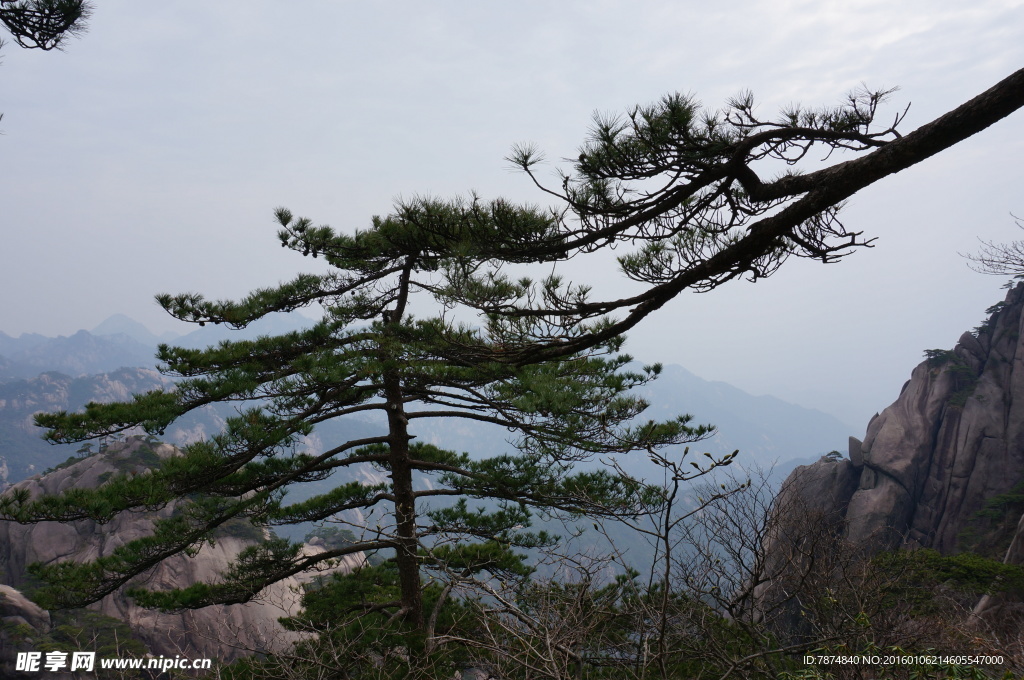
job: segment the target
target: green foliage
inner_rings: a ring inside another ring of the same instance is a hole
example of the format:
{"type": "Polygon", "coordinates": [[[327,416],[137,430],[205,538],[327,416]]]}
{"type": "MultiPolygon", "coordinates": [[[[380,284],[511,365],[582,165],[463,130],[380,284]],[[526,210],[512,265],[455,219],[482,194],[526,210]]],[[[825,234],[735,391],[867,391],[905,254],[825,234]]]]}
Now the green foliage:
{"type": "Polygon", "coordinates": [[[986,594],[1003,593],[1015,598],[1024,597],[1024,566],[1005,564],[1000,560],[966,552],[945,556],[929,548],[910,551],[899,551],[882,554],[875,558],[876,565],[886,574],[899,576],[886,595],[892,607],[901,607],[914,614],[921,615],[935,612],[938,605],[935,595],[938,588],[963,596],[965,603],[976,602],[977,598],[986,594]]]}
{"type": "Polygon", "coordinates": [[[958,536],[959,548],[964,551],[976,553],[995,559],[1000,559],[1004,556],[1016,530],[1020,518],[1024,511],[1024,480],[1013,486],[1009,492],[986,499],[984,507],[974,513],[967,521],[964,528],[958,536]]]}
{"type": "MultiPolygon", "coordinates": [[[[344,550],[357,545],[360,541],[352,530],[336,527],[326,526],[317,528],[306,534],[302,541],[308,543],[315,538],[322,539],[327,550],[344,550]]],[[[392,551],[386,550],[382,551],[368,550],[363,552],[367,564],[371,566],[379,566],[386,560],[385,555],[392,551]]]]}
{"type": "MultiPolygon", "coordinates": [[[[607,455],[644,452],[669,469],[676,485],[731,462],[735,454],[687,464],[664,448],[701,439],[713,432],[683,416],[660,423],[641,419],[648,403],[629,392],[655,378],[660,366],[629,370],[621,334],[685,289],[707,291],[737,277],[769,277],[790,255],[832,261],[865,244],[836,219],[840,202],[866,184],[916,161],[913,153],[878,156],[873,169],[834,185],[825,170],[762,181],[754,168],[797,165],[814,146],[863,151],[902,143],[894,127],[873,128],[877,108],[889,91],[853,92],[841,106],[814,109],[792,106],[772,121],[758,118],[751,94],[741,94],[720,111],[704,111],[692,97],[675,94],[618,118],[600,118],[556,196],[565,205],[553,210],[496,201],[419,199],[405,202],[361,232],[343,233],[277,209],[281,247],[327,261],[329,272],[305,275],[234,301],[213,301],[195,293],[157,296],[158,303],[179,320],[239,328],[270,314],[319,304],[322,319],[308,330],[198,349],[160,347],[163,372],[179,379],[173,391],[152,391],[121,404],[88,404],[82,412],[38,415],[51,441],[64,442],[113,435],[138,427],[155,436],[184,414],[212,403],[237,403],[239,412],[217,437],[191,446],[145,475],[121,470],[96,490],[73,489],[57,497],[33,499],[18,493],[0,501],[0,515],[18,521],[106,521],[122,512],[176,506],[173,515],[157,522],[154,535],[120,547],[89,564],[34,566],[34,573],[53,583],[41,596],[64,607],[98,599],[171,555],[194,552],[220,532],[327,520],[359,511],[367,522],[365,535],[312,556],[277,538],[246,549],[221,580],[171,593],[134,593],[140,602],[169,609],[248,600],[269,583],[362,551],[390,551],[394,560],[348,577],[363,606],[361,619],[385,637],[374,653],[409,658],[421,643],[426,652],[429,599],[461,578],[514,578],[527,572],[516,550],[550,545],[555,538],[529,528],[533,514],[631,519],[664,506],[673,494],[606,469],[576,468],[607,455]],[[515,451],[485,460],[415,440],[419,418],[465,418],[506,428],[515,451]],[[624,275],[643,286],[637,295],[602,302],[591,300],[589,286],[566,282],[552,267],[605,246],[628,248],[618,261],[624,275]],[[319,422],[376,412],[387,422],[376,437],[326,443],[321,451],[297,451],[319,422]],[[322,481],[339,472],[349,474],[330,490],[297,504],[284,501],[290,485],[322,481]],[[538,265],[545,273],[537,278],[509,271],[509,265],[538,265]],[[455,323],[469,313],[479,325],[455,323]]],[[[540,158],[534,149],[522,146],[510,159],[529,174],[540,158]]],[[[705,606],[680,598],[680,612],[705,606]]]]}
{"type": "MultiPolygon", "coordinates": [[[[0,634],[18,648],[41,652],[60,651],[64,652],[79,651],[96,652],[98,658],[128,657],[143,658],[149,653],[148,648],[134,635],[126,622],[84,608],[50,612],[51,630],[40,632],[25,624],[15,624],[0,621],[0,634]]],[[[103,670],[97,666],[93,676],[99,680],[128,680],[133,677],[141,680],[149,677],[144,670],[128,676],[124,671],[103,670]]]]}
{"type": "Polygon", "coordinates": [[[319,527],[307,533],[303,539],[304,542],[308,543],[314,538],[319,538],[323,540],[326,547],[331,549],[348,547],[357,543],[357,538],[351,530],[337,527],[326,526],[328,527],[319,527]]]}
{"type": "MultiPolygon", "coordinates": [[[[483,328],[454,324],[447,315],[414,317],[412,303],[426,291],[425,308],[485,305],[500,297],[526,295],[531,283],[504,284],[500,275],[473,291],[469,275],[490,268],[497,251],[516,239],[549,238],[552,218],[497,202],[487,207],[475,200],[470,204],[427,202],[406,206],[364,231],[346,235],[278,210],[281,245],[328,260],[332,273],[300,276],[275,288],[257,290],[239,302],[209,301],[196,294],[158,297],[161,304],[179,319],[240,327],[269,314],[319,303],[324,317],[308,330],[196,349],[161,346],[162,371],[179,378],[174,390],[143,393],[122,404],[87,404],[83,413],[39,414],[51,442],[122,436],[126,430],[141,427],[153,437],[184,413],[218,401],[240,404],[221,434],[186,447],[181,455],[159,460],[147,442],[135,437],[127,444],[132,456],[116,459],[118,470],[97,489],[73,488],[57,496],[32,499],[18,492],[0,500],[0,515],[19,521],[106,521],[125,511],[174,507],[171,515],[156,521],[154,534],[121,546],[90,563],[34,565],[31,573],[51,583],[36,595],[50,606],[78,606],[108,594],[171,555],[197,552],[205,543],[227,535],[259,540],[265,528],[342,518],[350,511],[361,513],[369,525],[362,534],[311,555],[277,538],[246,548],[215,584],[197,584],[169,593],[130,592],[140,604],[172,610],[246,601],[271,583],[347,556],[376,552],[392,556],[401,592],[399,604],[378,602],[383,617],[397,616],[409,627],[425,629],[424,588],[457,575],[519,576],[527,571],[515,550],[551,545],[555,537],[529,529],[533,513],[614,517],[641,515],[661,499],[653,488],[607,469],[574,469],[600,455],[642,451],[655,456],[666,446],[698,440],[713,432],[683,416],[659,423],[640,419],[648,403],[630,392],[655,378],[661,367],[629,368],[630,357],[617,354],[623,339],[612,335],[583,349],[544,358],[543,350],[606,328],[606,321],[491,313],[483,328]],[[468,418],[506,428],[514,452],[482,459],[414,439],[419,418],[468,418]],[[299,448],[319,422],[377,411],[387,420],[376,437],[327,443],[319,452],[299,448]],[[301,502],[285,502],[290,485],[324,481],[333,474],[346,475],[327,490],[301,502]]],[[[732,461],[729,456],[706,461],[694,475],[732,461]]]]}
{"type": "Polygon", "coordinates": [[[78,455],[70,456],[62,462],[43,471],[43,475],[49,474],[56,471],[68,468],[78,463],[81,459],[78,455]]]}
{"type": "MultiPolygon", "coordinates": [[[[152,437],[133,436],[128,438],[117,438],[118,447],[116,455],[106,457],[108,462],[112,463],[117,471],[129,474],[138,474],[152,469],[158,466],[161,459],[153,447],[160,442],[152,437]]],[[[93,452],[91,443],[87,442],[80,447],[74,456],[71,456],[61,463],[44,471],[44,475],[73,466],[82,460],[96,454],[108,453],[111,443],[103,440],[97,451],[93,452]]],[[[105,473],[101,481],[105,481],[116,473],[105,473]]]]}
{"type": "Polygon", "coordinates": [[[246,518],[240,518],[236,517],[229,520],[222,524],[215,533],[212,534],[213,538],[224,537],[232,537],[254,542],[258,542],[264,540],[264,535],[265,529],[255,526],[246,518]]]}
{"type": "Polygon", "coordinates": [[[979,326],[974,328],[972,332],[975,336],[990,333],[994,328],[1001,312],[1006,306],[1005,301],[1000,301],[986,309],[986,318],[979,326]]]}
{"type": "MultiPolygon", "coordinates": [[[[380,603],[399,601],[401,593],[397,564],[390,561],[378,566],[364,566],[347,575],[336,574],[315,584],[303,597],[303,610],[300,616],[281,619],[286,629],[318,635],[298,643],[291,659],[246,660],[238,663],[233,670],[241,679],[268,672],[279,664],[286,663],[294,670],[306,670],[313,677],[325,667],[337,674],[352,678],[453,677],[469,665],[472,657],[459,645],[435,646],[425,633],[390,613],[380,603]]],[[[450,597],[450,591],[437,581],[423,587],[424,608],[431,613],[431,629],[435,636],[458,635],[474,628],[473,615],[465,600],[450,597]]]]}
{"type": "Polygon", "coordinates": [[[953,382],[952,392],[947,402],[951,407],[962,408],[966,403],[967,399],[973,395],[979,377],[976,371],[972,368],[959,356],[955,352],[950,350],[933,349],[925,351],[929,366],[934,371],[943,370],[950,376],[953,382]]]}
{"type": "Polygon", "coordinates": [[[30,625],[22,623],[15,623],[12,621],[0,620],[0,634],[4,639],[8,640],[15,645],[21,645],[27,643],[34,643],[38,634],[30,625]]]}
{"type": "Polygon", "coordinates": [[[115,657],[120,656],[142,657],[149,651],[144,644],[135,637],[127,623],[88,609],[56,611],[51,614],[53,621],[52,635],[56,649],[68,650],[68,645],[75,645],[76,650],[97,651],[97,656],[115,657]]]}
{"type": "Polygon", "coordinates": [[[940,349],[925,350],[924,354],[928,361],[929,367],[936,369],[955,361],[957,358],[954,352],[950,350],[940,349]]]}

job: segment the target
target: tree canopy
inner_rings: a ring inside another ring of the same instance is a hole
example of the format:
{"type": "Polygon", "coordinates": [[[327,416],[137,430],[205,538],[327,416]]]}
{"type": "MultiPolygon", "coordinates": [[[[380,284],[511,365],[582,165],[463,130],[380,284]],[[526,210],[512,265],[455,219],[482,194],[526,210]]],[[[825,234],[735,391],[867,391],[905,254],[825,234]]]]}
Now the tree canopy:
{"type": "MultiPolygon", "coordinates": [[[[275,288],[258,290],[239,302],[212,302],[195,293],[157,298],[177,318],[241,327],[267,314],[319,303],[325,316],[309,330],[197,350],[161,346],[162,371],[181,378],[172,392],[154,391],[119,404],[88,404],[84,413],[41,414],[37,419],[53,441],[76,441],[140,427],[155,435],[184,413],[217,401],[240,404],[223,434],[190,446],[149,475],[115,477],[97,489],[73,489],[60,496],[36,499],[14,493],[0,501],[0,514],[18,521],[91,519],[100,523],[123,511],[177,504],[173,517],[158,521],[154,535],[126,545],[92,563],[37,566],[35,573],[54,585],[39,594],[50,605],[76,606],[104,597],[170,555],[197,549],[228,521],[244,517],[261,528],[329,520],[347,523],[360,536],[353,542],[311,555],[286,540],[271,539],[246,551],[218,584],[198,584],[170,593],[134,593],[141,603],[171,609],[248,601],[269,584],[348,555],[373,551],[392,551],[397,585],[394,599],[358,599],[349,604],[424,629],[422,593],[426,581],[442,581],[450,574],[526,574],[519,549],[549,545],[554,537],[529,530],[533,510],[577,516],[635,516],[657,502],[657,489],[605,469],[575,469],[595,456],[647,451],[704,438],[711,428],[689,425],[689,415],[661,423],[637,420],[647,404],[629,391],[653,378],[660,368],[630,369],[619,338],[553,361],[520,365],[492,360],[507,348],[527,346],[553,330],[550,322],[493,319],[481,327],[451,321],[454,301],[444,294],[466,269],[483,266],[496,236],[495,224],[482,213],[478,222],[425,231],[405,214],[375,220],[370,230],[344,235],[278,209],[281,244],[306,255],[323,256],[334,270],[324,275],[303,275],[275,288]],[[499,426],[511,434],[515,453],[486,457],[448,450],[416,438],[417,422],[435,418],[469,419],[499,426]],[[317,425],[334,418],[376,414],[379,435],[329,442],[316,452],[299,446],[317,425]],[[338,473],[334,487],[305,501],[287,504],[284,494],[291,485],[324,480],[338,473]],[[414,317],[417,306],[433,315],[414,317]]],[[[694,477],[732,458],[727,456],[695,466],[694,477]]]]}
{"type": "Polygon", "coordinates": [[[19,45],[24,48],[47,50],[61,49],[68,37],[77,35],[84,31],[86,22],[92,11],[92,4],[84,0],[0,0],[0,20],[19,45]]]}
{"type": "MultiPolygon", "coordinates": [[[[1024,72],[1022,68],[967,102],[910,133],[900,133],[901,112],[879,126],[880,106],[893,91],[860,91],[850,94],[843,105],[816,109],[794,106],[769,121],[756,115],[753,95],[744,92],[718,111],[704,109],[691,97],[675,93],[650,106],[637,107],[618,117],[598,117],[570,172],[560,172],[556,187],[547,187],[537,174],[543,155],[531,145],[516,147],[508,160],[525,172],[554,203],[550,210],[536,210],[533,219],[550,221],[547,231],[518,239],[514,228],[497,257],[517,258],[528,252],[555,262],[581,257],[609,246],[628,251],[617,257],[623,275],[641,285],[637,293],[616,299],[592,300],[586,287],[559,287],[559,277],[548,277],[542,290],[522,289],[511,295],[508,279],[501,279],[480,310],[509,317],[558,319],[580,331],[572,337],[521,354],[510,360],[533,361],[572,352],[627,331],[683,291],[706,292],[737,278],[756,280],[772,275],[790,256],[834,262],[873,240],[845,227],[838,216],[845,200],[876,181],[906,169],[970,137],[1024,106],[1024,72]],[[852,154],[856,157],[805,173],[799,167],[812,151],[831,157],[835,153],[852,154]],[[590,327],[587,322],[611,315],[612,322],[590,327]]],[[[495,279],[491,272],[475,277],[475,286],[485,286],[495,279]]],[[[416,209],[431,208],[422,201],[416,209]]]]}

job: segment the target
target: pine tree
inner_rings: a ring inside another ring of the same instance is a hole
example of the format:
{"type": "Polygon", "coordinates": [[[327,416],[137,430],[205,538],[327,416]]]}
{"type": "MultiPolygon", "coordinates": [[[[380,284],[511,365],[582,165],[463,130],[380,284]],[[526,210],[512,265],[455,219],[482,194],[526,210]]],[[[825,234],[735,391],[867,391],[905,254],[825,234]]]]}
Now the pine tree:
{"type": "MultiPolygon", "coordinates": [[[[349,236],[278,210],[281,245],[329,262],[331,273],[300,276],[273,289],[257,290],[239,302],[213,302],[195,294],[157,297],[162,306],[178,319],[240,328],[268,314],[320,304],[324,318],[307,330],[197,350],[162,346],[158,352],[164,373],[181,378],[173,391],[154,391],[119,404],[89,404],[83,412],[38,415],[51,441],[79,441],[141,427],[155,435],[188,411],[213,403],[239,403],[223,434],[190,446],[149,475],[115,477],[97,489],[73,489],[59,496],[36,499],[15,495],[0,500],[0,514],[16,521],[106,521],[119,512],[177,504],[173,517],[157,521],[154,535],[125,545],[91,563],[36,566],[33,573],[51,584],[38,593],[47,606],[81,606],[114,591],[168,556],[196,550],[227,522],[243,517],[261,528],[324,521],[358,510],[369,523],[356,540],[315,555],[303,554],[299,545],[275,538],[246,550],[218,583],[198,584],[172,592],[132,591],[140,604],[175,609],[248,601],[269,584],[357,552],[386,551],[397,579],[397,598],[386,588],[375,590],[378,600],[357,589],[349,606],[424,633],[429,626],[422,595],[425,584],[459,575],[522,575],[528,571],[518,550],[551,544],[555,537],[528,529],[534,512],[633,517],[658,501],[657,493],[640,481],[599,468],[575,469],[595,456],[648,451],[703,438],[711,428],[689,425],[689,415],[659,423],[637,420],[647,403],[628,392],[655,377],[659,367],[629,368],[618,337],[584,351],[541,363],[502,361],[550,340],[557,327],[548,320],[508,320],[496,315],[481,327],[454,323],[451,291],[466,282],[465,273],[490,266],[493,251],[512,228],[542,236],[552,222],[506,204],[450,203],[444,220],[432,222],[410,208],[349,236]],[[417,423],[432,418],[462,418],[499,425],[511,432],[515,453],[480,458],[417,440],[417,423]],[[380,413],[379,435],[325,444],[324,450],[298,451],[297,445],[325,420],[380,413]],[[284,496],[290,485],[327,479],[334,472],[347,481],[309,500],[288,504],[284,496]],[[417,318],[414,306],[429,312],[417,318]]],[[[512,286],[518,293],[532,285],[522,280],[512,286]]],[[[700,470],[729,462],[729,455],[700,470]]],[[[562,327],[563,334],[587,331],[562,327]]]]}
{"type": "Polygon", "coordinates": [[[531,147],[517,148],[510,159],[560,204],[548,210],[502,202],[413,200],[366,231],[350,237],[279,211],[281,245],[328,261],[333,273],[303,276],[235,302],[213,302],[194,294],[157,298],[171,314],[182,320],[242,327],[268,314],[319,303],[324,318],[309,330],[197,350],[162,347],[159,356],[167,373],[181,377],[176,390],[139,395],[129,404],[89,405],[84,413],[39,416],[53,441],[77,441],[140,427],[157,434],[181,414],[211,403],[249,403],[218,437],[191,447],[150,475],[113,479],[97,490],[72,490],[59,497],[34,499],[16,495],[0,500],[0,515],[19,521],[92,519],[99,522],[132,508],[157,508],[182,499],[174,516],[157,524],[155,534],[89,564],[40,566],[35,573],[55,585],[40,592],[47,604],[76,605],[102,597],[170,555],[197,549],[224,523],[240,517],[266,527],[332,518],[348,510],[386,509],[386,521],[354,543],[310,557],[285,540],[270,540],[243,553],[222,581],[168,593],[136,593],[140,602],[172,609],[248,600],[268,584],[359,550],[392,550],[398,597],[366,600],[366,592],[389,593],[388,588],[365,590],[350,603],[426,633],[430,625],[423,606],[424,574],[523,573],[517,549],[550,542],[549,535],[527,531],[531,510],[612,516],[636,514],[657,501],[657,492],[628,477],[574,467],[596,455],[658,449],[708,434],[684,417],[664,423],[636,423],[645,404],[627,392],[655,376],[657,367],[631,372],[618,354],[623,334],[683,290],[709,291],[732,279],[768,277],[791,256],[834,261],[871,241],[845,228],[837,217],[842,201],[884,176],[901,171],[984,129],[1024,105],[1023,69],[961,106],[906,136],[874,122],[886,92],[856,93],[841,107],[813,110],[793,108],[774,121],[760,119],[748,94],[735,99],[721,112],[704,112],[692,98],[676,95],[617,119],[597,120],[592,137],[557,189],[546,189],[534,174],[541,155],[531,147]],[[470,418],[511,430],[518,453],[482,459],[416,441],[416,422],[437,417],[470,418]],[[560,262],[618,245],[621,273],[640,284],[639,292],[617,299],[593,300],[587,286],[571,284],[549,270],[560,262]],[[373,412],[387,420],[379,436],[340,442],[314,453],[292,450],[317,425],[333,418],[373,412]],[[334,470],[371,466],[387,474],[381,483],[348,482],[303,503],[286,504],[284,494],[290,485],[326,479],[334,470]],[[797,173],[801,159],[816,148],[865,154],[810,173],[797,173]],[[536,280],[521,276],[520,266],[540,263],[550,272],[536,280]],[[792,170],[772,180],[762,178],[781,162],[792,170]],[[480,325],[459,324],[468,309],[480,325]],[[494,502],[487,510],[470,507],[481,498],[494,502]]]}
{"type": "Polygon", "coordinates": [[[0,20],[21,47],[47,50],[60,49],[67,38],[83,31],[87,20],[92,11],[91,3],[81,0],[0,0],[0,20]]]}
{"type": "Polygon", "coordinates": [[[528,253],[543,261],[582,260],[595,251],[617,248],[622,276],[637,283],[626,296],[595,300],[585,288],[553,285],[561,280],[551,276],[542,295],[532,290],[520,298],[501,293],[502,281],[492,297],[480,296],[478,288],[493,283],[491,272],[476,277],[465,302],[493,315],[583,323],[615,314],[611,322],[531,352],[534,360],[578,351],[629,330],[683,291],[707,292],[736,279],[760,280],[773,274],[792,256],[831,263],[873,243],[863,232],[846,229],[839,216],[844,201],[872,183],[906,169],[978,133],[1024,106],[1024,72],[1022,68],[971,100],[909,133],[898,132],[905,110],[879,126],[880,106],[893,91],[856,90],[839,106],[818,108],[792,106],[770,120],[757,114],[753,94],[743,93],[718,110],[703,108],[692,96],[673,94],[652,105],[636,107],[619,116],[596,116],[590,135],[568,172],[559,170],[557,184],[547,187],[538,173],[545,156],[532,145],[516,146],[508,160],[552,200],[550,229],[536,238],[504,240],[499,257],[516,258],[528,253]],[[826,160],[842,155],[846,159],[808,172],[801,169],[809,155],[826,160]]]}

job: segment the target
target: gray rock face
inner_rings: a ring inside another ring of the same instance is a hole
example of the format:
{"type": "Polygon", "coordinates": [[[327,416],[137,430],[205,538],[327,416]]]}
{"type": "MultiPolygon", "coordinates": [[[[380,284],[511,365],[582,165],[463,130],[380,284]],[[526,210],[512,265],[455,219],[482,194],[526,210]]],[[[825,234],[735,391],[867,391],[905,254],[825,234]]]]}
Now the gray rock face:
{"type": "Polygon", "coordinates": [[[846,459],[836,460],[823,456],[819,461],[811,465],[798,467],[784,483],[782,495],[786,498],[781,505],[788,506],[795,504],[799,508],[826,516],[843,517],[847,506],[859,483],[860,471],[851,461],[846,459]]]}
{"type": "MultiPolygon", "coordinates": [[[[257,600],[243,605],[215,606],[181,614],[166,614],[138,607],[119,590],[90,607],[104,614],[126,621],[154,653],[172,657],[177,654],[211,658],[224,661],[238,657],[246,650],[266,650],[280,648],[295,640],[295,636],[281,629],[278,618],[297,613],[300,606],[301,581],[291,578],[266,589],[257,600]]],[[[49,563],[67,559],[83,561],[110,554],[118,546],[151,533],[154,518],[169,515],[174,508],[168,507],[156,513],[122,515],[101,526],[88,521],[71,524],[47,523],[28,525],[0,522],[0,576],[11,588],[0,593],[13,592],[26,583],[26,567],[33,562],[49,563]]],[[[241,551],[252,543],[248,540],[229,536],[216,539],[215,545],[207,545],[194,557],[179,555],[165,561],[135,583],[156,590],[179,588],[198,581],[215,581],[241,551]]],[[[28,489],[33,496],[57,493],[71,487],[95,487],[111,474],[126,470],[125,458],[141,445],[141,440],[130,440],[126,447],[88,458],[42,477],[34,477],[13,486],[28,489]]],[[[336,568],[348,571],[362,563],[362,558],[353,556],[336,568]]],[[[175,455],[173,447],[162,444],[154,448],[160,457],[175,455]]],[[[321,552],[322,548],[306,546],[308,552],[321,552]]]]}
{"type": "Polygon", "coordinates": [[[850,436],[849,439],[849,446],[848,453],[849,459],[853,466],[859,470],[864,464],[864,452],[863,443],[855,437],[850,436]]]}
{"type": "Polygon", "coordinates": [[[895,546],[932,548],[945,553],[957,551],[961,532],[990,497],[1007,493],[1024,479],[1024,350],[1021,331],[1024,320],[1024,287],[1019,286],[1011,290],[976,337],[966,332],[950,352],[932,352],[933,357],[917,366],[895,402],[871,420],[862,444],[851,437],[850,462],[840,471],[835,462],[824,460],[793,472],[786,485],[803,496],[816,499],[846,518],[850,540],[875,544],[878,549],[895,546]]]}
{"type": "Polygon", "coordinates": [[[6,621],[25,624],[40,632],[48,631],[50,625],[50,618],[48,612],[29,600],[21,593],[10,586],[0,585],[0,619],[6,621]]]}
{"type": "MultiPolygon", "coordinates": [[[[39,643],[50,629],[51,625],[49,614],[36,605],[15,589],[8,586],[0,585],[0,678],[28,678],[42,675],[38,673],[30,674],[17,671],[15,659],[18,653],[38,651],[39,643]]],[[[56,679],[71,678],[70,674],[55,673],[46,675],[56,679]]]]}

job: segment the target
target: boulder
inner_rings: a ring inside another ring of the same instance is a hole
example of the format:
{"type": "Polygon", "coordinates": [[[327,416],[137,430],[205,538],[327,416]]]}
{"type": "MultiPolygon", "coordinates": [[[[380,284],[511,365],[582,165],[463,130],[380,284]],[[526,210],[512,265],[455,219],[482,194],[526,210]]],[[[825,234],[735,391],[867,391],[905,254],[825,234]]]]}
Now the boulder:
{"type": "Polygon", "coordinates": [[[848,455],[849,459],[855,468],[860,469],[864,463],[864,454],[863,443],[858,439],[850,435],[848,445],[848,455]]]}
{"type": "Polygon", "coordinates": [[[27,625],[39,632],[47,632],[50,627],[50,614],[31,601],[15,588],[5,585],[0,585],[0,617],[5,621],[27,625]]]}

